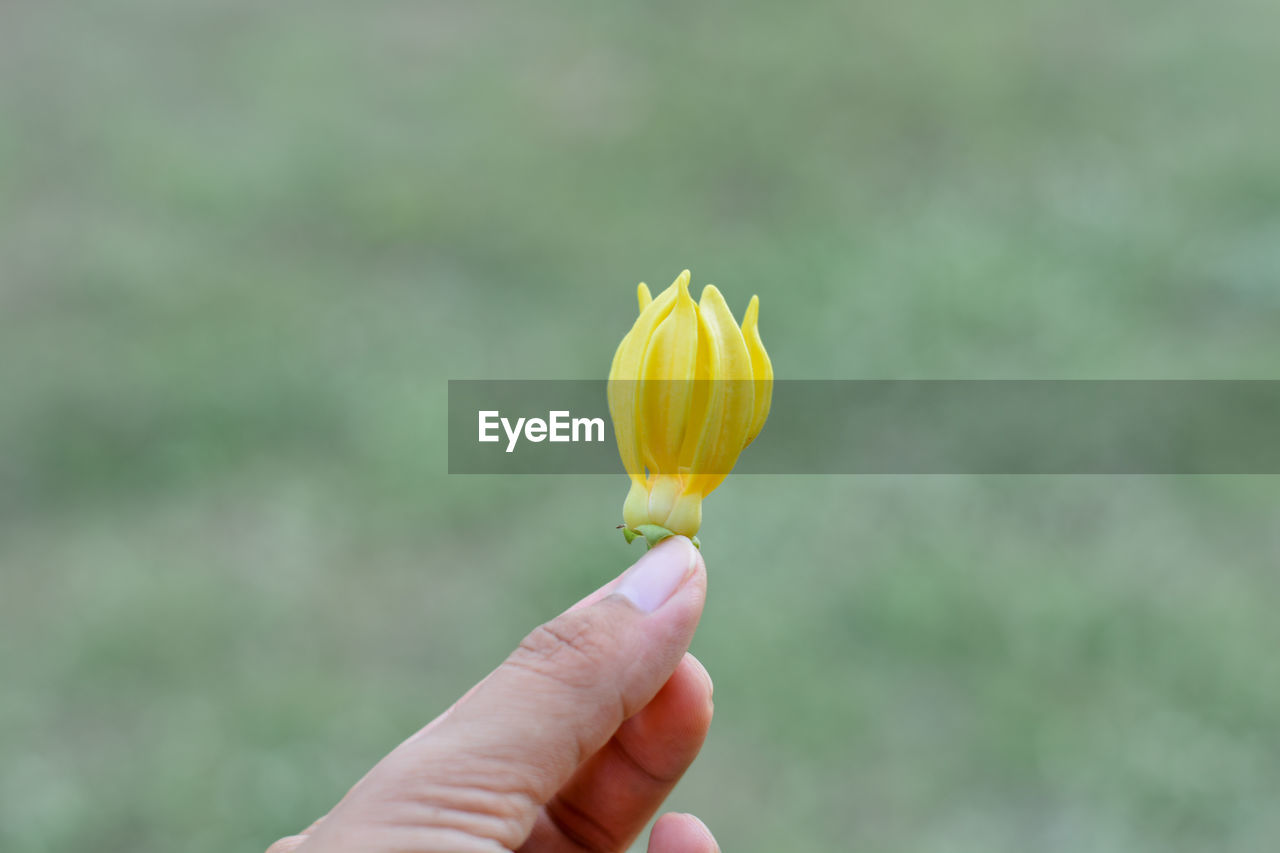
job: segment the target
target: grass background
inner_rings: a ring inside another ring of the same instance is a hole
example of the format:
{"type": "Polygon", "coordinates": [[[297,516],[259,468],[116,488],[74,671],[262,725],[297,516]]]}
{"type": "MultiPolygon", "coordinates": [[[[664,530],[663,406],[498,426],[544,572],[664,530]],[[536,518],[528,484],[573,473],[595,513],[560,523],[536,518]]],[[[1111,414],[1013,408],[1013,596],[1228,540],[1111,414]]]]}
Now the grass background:
{"type": "MultiPolygon", "coordinates": [[[[662,287],[683,267],[721,286],[737,312],[759,292],[764,336],[780,376],[795,378],[1275,378],[1280,346],[1279,6],[1262,0],[907,3],[372,3],[17,0],[0,9],[0,842],[3,850],[254,851],[310,822],[382,754],[484,674],[531,628],[635,558],[615,532],[624,478],[448,477],[443,470],[446,378],[599,378],[632,315],[636,280],[662,287]]],[[[717,681],[717,718],[703,756],[671,802],[702,815],[732,851],[1269,851],[1280,833],[1279,487],[1273,478],[761,477],[733,479],[708,502],[703,533],[713,589],[695,648],[717,681]]]]}

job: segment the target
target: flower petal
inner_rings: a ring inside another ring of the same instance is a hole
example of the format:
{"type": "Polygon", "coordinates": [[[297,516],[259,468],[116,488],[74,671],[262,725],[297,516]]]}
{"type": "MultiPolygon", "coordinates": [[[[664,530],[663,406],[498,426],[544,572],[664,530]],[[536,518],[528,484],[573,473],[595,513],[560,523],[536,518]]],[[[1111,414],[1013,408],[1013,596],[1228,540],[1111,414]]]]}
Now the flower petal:
{"type": "Polygon", "coordinates": [[[709,284],[703,291],[699,306],[699,315],[705,318],[718,351],[719,366],[714,378],[722,399],[719,416],[713,423],[713,429],[703,436],[693,471],[698,476],[697,491],[704,496],[716,488],[733,466],[746,443],[746,436],[752,422],[754,395],[751,379],[751,363],[745,340],[719,290],[709,284]]]}
{"type": "Polygon", "coordinates": [[[750,444],[761,431],[770,411],[773,377],[773,370],[770,359],[763,345],[758,329],[759,297],[754,294],[745,313],[741,329],[745,340],[751,363],[754,392],[752,420],[745,443],[750,444]]]}
{"type": "Polygon", "coordinates": [[[641,482],[644,476],[643,462],[640,450],[640,436],[636,428],[636,411],[642,364],[645,350],[654,331],[670,312],[674,305],[677,289],[673,284],[645,307],[615,352],[611,367],[607,389],[608,403],[621,458],[625,469],[634,482],[641,482]]]}
{"type": "Polygon", "coordinates": [[[698,334],[693,387],[684,442],[680,454],[680,467],[686,473],[693,471],[706,462],[704,458],[707,452],[705,436],[716,428],[723,408],[723,385],[715,380],[720,372],[721,357],[719,347],[706,314],[699,309],[698,316],[698,334]]]}
{"type": "Polygon", "coordinates": [[[698,336],[698,310],[688,291],[688,276],[683,274],[676,282],[677,292],[674,306],[666,318],[657,326],[647,345],[640,373],[641,381],[637,399],[636,419],[642,459],[651,473],[675,475],[689,412],[698,336]]]}

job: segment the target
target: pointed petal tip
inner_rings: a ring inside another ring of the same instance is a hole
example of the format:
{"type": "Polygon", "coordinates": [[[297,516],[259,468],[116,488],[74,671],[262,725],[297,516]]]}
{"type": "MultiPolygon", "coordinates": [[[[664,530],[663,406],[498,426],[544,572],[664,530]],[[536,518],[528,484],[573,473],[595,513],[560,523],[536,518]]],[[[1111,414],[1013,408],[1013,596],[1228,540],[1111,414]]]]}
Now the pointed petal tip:
{"type": "Polygon", "coordinates": [[[687,282],[682,280],[678,282],[679,286],[676,299],[677,306],[696,306],[691,296],[687,282]]]}
{"type": "Polygon", "coordinates": [[[677,298],[677,304],[683,305],[684,303],[694,304],[689,291],[690,275],[686,269],[677,279],[675,283],[678,289],[677,298]]]}
{"type": "Polygon", "coordinates": [[[727,303],[719,289],[713,284],[706,284],[702,290],[699,300],[700,306],[705,303],[709,304],[716,303],[724,305],[727,311],[727,303]]]}
{"type": "Polygon", "coordinates": [[[754,326],[758,321],[759,303],[759,299],[758,295],[753,295],[744,314],[743,325],[744,328],[749,325],[754,326]]]}
{"type": "Polygon", "coordinates": [[[646,307],[652,302],[652,296],[646,284],[642,281],[637,288],[637,300],[639,304],[639,309],[642,313],[646,307]]]}

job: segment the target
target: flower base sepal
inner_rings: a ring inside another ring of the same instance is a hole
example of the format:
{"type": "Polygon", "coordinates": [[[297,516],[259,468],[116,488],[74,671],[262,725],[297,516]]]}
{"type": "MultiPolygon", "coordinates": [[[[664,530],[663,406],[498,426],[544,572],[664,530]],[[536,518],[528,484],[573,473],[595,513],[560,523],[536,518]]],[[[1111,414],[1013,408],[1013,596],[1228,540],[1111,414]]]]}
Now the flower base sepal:
{"type": "MultiPolygon", "coordinates": [[[[665,527],[654,524],[641,524],[633,528],[623,525],[619,526],[627,543],[630,544],[638,538],[643,538],[646,543],[646,549],[650,549],[663,540],[676,535],[673,531],[665,527]]],[[[697,535],[689,538],[693,544],[700,549],[700,542],[697,535]]]]}

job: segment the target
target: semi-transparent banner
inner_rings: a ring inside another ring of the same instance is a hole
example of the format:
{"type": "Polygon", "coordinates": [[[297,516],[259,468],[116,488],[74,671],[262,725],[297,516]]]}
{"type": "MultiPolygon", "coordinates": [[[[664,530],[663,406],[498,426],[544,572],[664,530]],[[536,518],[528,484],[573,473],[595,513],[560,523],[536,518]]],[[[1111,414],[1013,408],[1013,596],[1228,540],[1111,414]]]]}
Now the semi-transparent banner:
{"type": "MultiPolygon", "coordinates": [[[[1171,381],[997,380],[777,380],[772,384],[770,412],[762,432],[737,460],[733,471],[748,474],[1280,474],[1280,381],[1180,380],[1171,381]]],[[[609,410],[607,381],[517,380],[451,380],[448,384],[448,469],[455,474],[617,474],[623,471],[609,410]]],[[[687,464],[718,427],[715,399],[770,391],[756,382],[615,383],[614,398],[634,400],[632,433],[651,435],[658,426],[683,447],[671,450],[672,465],[687,464]]]]}

